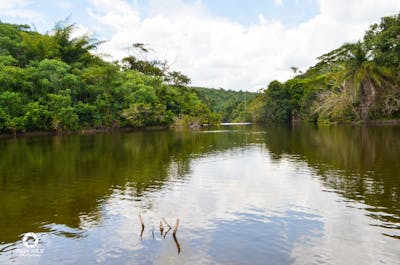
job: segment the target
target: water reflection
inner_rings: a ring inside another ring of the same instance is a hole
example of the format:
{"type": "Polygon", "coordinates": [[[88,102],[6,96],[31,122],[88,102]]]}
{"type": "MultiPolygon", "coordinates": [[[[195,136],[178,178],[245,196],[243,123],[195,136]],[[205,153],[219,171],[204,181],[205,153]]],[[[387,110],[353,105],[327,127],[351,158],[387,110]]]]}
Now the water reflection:
{"type": "Polygon", "coordinates": [[[7,231],[2,231],[1,242],[15,242],[21,234],[27,231],[34,231],[43,232],[48,231],[47,226],[43,226],[43,222],[47,223],[63,224],[69,227],[79,229],[83,220],[87,223],[95,224],[101,216],[97,207],[101,207],[101,202],[111,195],[115,189],[121,189],[126,197],[138,199],[148,190],[154,191],[161,189],[166,181],[182,178],[189,172],[189,157],[216,151],[220,151],[232,147],[232,138],[241,138],[237,135],[226,135],[222,138],[215,135],[201,135],[202,144],[198,144],[200,136],[192,135],[187,133],[147,132],[146,133],[56,137],[44,138],[26,138],[14,140],[0,141],[0,176],[1,180],[0,193],[0,199],[5,209],[1,212],[0,227],[7,227],[7,231]]]}
{"type": "Polygon", "coordinates": [[[290,128],[277,126],[269,129],[269,134],[265,139],[266,146],[273,153],[273,157],[277,159],[288,154],[298,156],[298,160],[303,160],[316,170],[322,182],[328,191],[333,191],[348,199],[364,203],[369,216],[381,220],[384,227],[400,229],[400,166],[398,162],[400,146],[400,127],[393,126],[383,127],[360,127],[342,126],[338,127],[328,126],[297,126],[290,128]]]}
{"type": "Polygon", "coordinates": [[[348,264],[361,259],[365,264],[392,263],[400,259],[400,198],[400,167],[397,163],[400,147],[400,127],[330,127],[296,126],[291,128],[280,126],[263,127],[248,125],[216,128],[196,132],[172,131],[121,133],[85,136],[43,137],[0,140],[0,200],[2,204],[0,217],[0,264],[93,264],[266,264],[317,263],[348,264]],[[38,234],[45,252],[39,258],[22,257],[18,251],[22,249],[21,236],[30,231],[38,234]],[[167,220],[182,220],[176,237],[167,227],[158,225],[163,217],[167,220]],[[140,213],[146,222],[143,230],[138,218],[140,213]]]}
{"type": "Polygon", "coordinates": [[[241,213],[234,213],[234,218],[219,221],[210,241],[211,249],[209,253],[213,259],[219,264],[289,264],[295,262],[295,258],[291,255],[295,244],[313,245],[309,238],[320,237],[324,228],[319,216],[301,211],[289,210],[279,215],[266,216],[262,209],[253,209],[251,213],[247,212],[241,213]],[[226,251],[223,256],[220,252],[221,248],[226,251]]]}

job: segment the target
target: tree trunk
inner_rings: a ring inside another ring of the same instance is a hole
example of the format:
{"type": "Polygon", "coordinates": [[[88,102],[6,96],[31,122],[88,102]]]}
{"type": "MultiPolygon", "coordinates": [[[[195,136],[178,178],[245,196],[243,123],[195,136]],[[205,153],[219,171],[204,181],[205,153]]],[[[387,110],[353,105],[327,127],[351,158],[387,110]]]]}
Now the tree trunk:
{"type": "Polygon", "coordinates": [[[375,102],[376,98],[376,89],[372,81],[372,80],[369,79],[362,83],[361,90],[362,97],[361,112],[361,119],[364,121],[368,121],[369,117],[369,113],[371,108],[375,102]]]}

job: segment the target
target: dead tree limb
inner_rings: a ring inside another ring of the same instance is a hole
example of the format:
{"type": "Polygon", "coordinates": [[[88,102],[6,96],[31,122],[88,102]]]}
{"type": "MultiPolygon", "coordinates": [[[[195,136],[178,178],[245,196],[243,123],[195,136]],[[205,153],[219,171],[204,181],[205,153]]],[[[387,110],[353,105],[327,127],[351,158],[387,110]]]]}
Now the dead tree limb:
{"type": "Polygon", "coordinates": [[[142,216],[139,214],[139,217],[141,224],[143,230],[145,226],[144,223],[142,216]]]}
{"type": "Polygon", "coordinates": [[[159,229],[160,227],[160,233],[162,237],[163,235],[163,233],[164,229],[162,221],[160,219],[160,224],[159,229]]]}
{"type": "Polygon", "coordinates": [[[181,248],[177,238],[175,234],[173,234],[173,238],[176,245],[178,252],[178,256],[180,254],[181,250],[181,248]]]}
{"type": "Polygon", "coordinates": [[[168,223],[163,216],[162,219],[167,226],[171,229],[172,229],[172,226],[168,224],[168,223]]]}
{"type": "Polygon", "coordinates": [[[170,228],[165,232],[164,236],[164,240],[165,239],[168,233],[172,228],[170,228]]]}
{"type": "Polygon", "coordinates": [[[141,241],[143,236],[145,226],[144,223],[142,216],[139,214],[139,218],[141,223],[141,231],[140,235],[141,241]]]}
{"type": "Polygon", "coordinates": [[[176,223],[174,227],[173,234],[175,236],[177,232],[179,225],[179,218],[177,218],[176,223]]]}

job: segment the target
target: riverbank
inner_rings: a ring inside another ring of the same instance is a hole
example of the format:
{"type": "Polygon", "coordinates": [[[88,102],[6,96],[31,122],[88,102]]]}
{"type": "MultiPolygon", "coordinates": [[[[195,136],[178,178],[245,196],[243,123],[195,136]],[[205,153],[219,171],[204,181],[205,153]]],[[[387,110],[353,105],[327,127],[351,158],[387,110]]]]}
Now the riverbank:
{"type": "Polygon", "coordinates": [[[56,136],[76,134],[87,135],[103,133],[123,132],[142,131],[148,131],[165,130],[170,127],[164,126],[150,126],[152,127],[132,128],[117,128],[119,127],[111,128],[89,128],[77,130],[53,131],[37,131],[23,132],[19,132],[15,134],[11,133],[0,133],[0,139],[20,137],[49,136],[56,136]]]}
{"type": "MultiPolygon", "coordinates": [[[[9,133],[0,133],[0,139],[13,138],[24,137],[47,136],[56,136],[76,134],[85,135],[89,135],[103,133],[123,132],[142,131],[155,131],[171,129],[177,130],[181,130],[185,129],[190,130],[196,130],[210,126],[208,125],[205,125],[197,127],[188,126],[190,127],[176,126],[153,126],[137,128],[120,128],[116,127],[112,128],[89,128],[77,130],[53,131],[40,131],[18,132],[17,134],[9,133]]],[[[348,124],[356,126],[385,126],[392,125],[396,126],[400,125],[400,120],[372,120],[365,123],[353,122],[348,124]]],[[[241,122],[239,123],[223,123],[213,126],[247,125],[250,125],[254,123],[248,122],[241,122]]],[[[346,124],[330,123],[317,123],[316,125],[322,126],[329,125],[344,125],[346,124]]],[[[300,125],[305,123],[300,121],[296,121],[291,124],[300,125]]]]}
{"type": "MultiPolygon", "coordinates": [[[[324,121],[318,122],[315,124],[323,126],[326,125],[344,125],[363,126],[375,126],[394,125],[400,125],[400,120],[396,119],[391,119],[393,120],[376,120],[362,121],[358,121],[338,122],[332,122],[324,121]]],[[[301,124],[305,122],[301,121],[295,120],[297,121],[292,121],[292,124],[301,124]]]]}
{"type": "Polygon", "coordinates": [[[369,121],[364,124],[368,125],[400,125],[400,120],[371,120],[373,121],[369,121]]]}

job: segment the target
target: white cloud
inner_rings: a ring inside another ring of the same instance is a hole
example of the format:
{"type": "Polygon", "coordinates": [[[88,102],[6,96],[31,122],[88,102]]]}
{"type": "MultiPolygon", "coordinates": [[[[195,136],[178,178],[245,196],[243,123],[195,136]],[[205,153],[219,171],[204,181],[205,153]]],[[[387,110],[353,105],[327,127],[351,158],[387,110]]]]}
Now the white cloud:
{"type": "Polygon", "coordinates": [[[148,43],[156,51],[158,57],[174,62],[174,68],[183,72],[190,76],[194,85],[251,90],[258,90],[273,79],[285,80],[291,76],[290,66],[296,66],[305,69],[315,63],[315,58],[345,42],[360,39],[370,23],[379,22],[380,17],[397,13],[400,9],[400,0],[317,0],[321,10],[318,15],[296,26],[286,26],[279,21],[273,21],[259,14],[259,23],[246,26],[234,21],[221,18],[211,15],[200,1],[193,4],[184,3],[180,0],[150,0],[149,11],[145,18],[133,6],[122,0],[90,0],[92,6],[88,11],[91,17],[96,20],[94,31],[99,33],[106,30],[110,35],[110,41],[103,46],[101,51],[109,53],[118,59],[125,55],[130,44],[137,42],[148,43]]]}
{"type": "Polygon", "coordinates": [[[26,6],[29,2],[25,0],[4,0],[0,2],[0,10],[16,8],[17,7],[22,7],[26,6]]]}
{"type": "Polygon", "coordinates": [[[33,19],[37,19],[41,17],[42,16],[39,12],[35,11],[28,7],[31,5],[31,1],[25,0],[1,0],[0,3],[0,15],[9,16],[7,17],[16,18],[33,19]]]}
{"type": "Polygon", "coordinates": [[[57,7],[63,9],[71,9],[73,5],[72,4],[71,2],[63,0],[60,0],[54,3],[53,4],[57,7]]]}
{"type": "Polygon", "coordinates": [[[283,6],[283,0],[274,0],[275,5],[281,6],[282,4],[283,6]]]}

